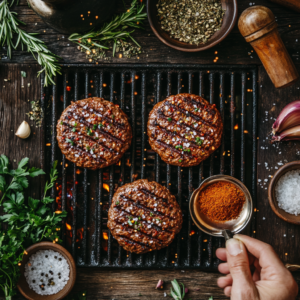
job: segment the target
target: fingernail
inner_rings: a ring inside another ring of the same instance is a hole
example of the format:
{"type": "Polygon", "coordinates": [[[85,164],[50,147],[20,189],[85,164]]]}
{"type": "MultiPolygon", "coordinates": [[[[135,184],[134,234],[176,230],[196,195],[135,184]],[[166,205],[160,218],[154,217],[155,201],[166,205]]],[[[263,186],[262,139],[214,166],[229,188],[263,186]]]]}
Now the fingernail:
{"type": "Polygon", "coordinates": [[[235,256],[239,255],[243,251],[241,243],[239,240],[232,238],[233,239],[229,239],[226,243],[226,248],[228,252],[231,256],[235,256]]]}

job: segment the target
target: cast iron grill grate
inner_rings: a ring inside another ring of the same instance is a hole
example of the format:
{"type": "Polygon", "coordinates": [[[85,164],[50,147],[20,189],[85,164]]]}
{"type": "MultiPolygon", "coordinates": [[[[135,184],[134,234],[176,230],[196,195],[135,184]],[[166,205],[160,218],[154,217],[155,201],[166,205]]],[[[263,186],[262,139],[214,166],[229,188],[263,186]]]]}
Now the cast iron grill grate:
{"type": "MultiPolygon", "coordinates": [[[[257,93],[256,87],[257,75],[256,68],[251,66],[174,65],[161,65],[157,64],[145,65],[110,65],[89,66],[81,65],[63,66],[63,75],[56,78],[56,86],[42,88],[41,103],[45,113],[44,123],[42,127],[41,143],[42,147],[41,160],[42,168],[48,171],[55,160],[59,161],[61,180],[52,191],[52,196],[56,198],[55,210],[68,210],[69,214],[63,225],[62,236],[65,245],[75,257],[78,266],[126,268],[196,268],[204,270],[215,270],[219,262],[215,255],[215,249],[223,244],[223,239],[210,237],[202,232],[193,224],[188,212],[188,201],[194,189],[198,187],[202,180],[214,174],[226,174],[239,178],[249,189],[253,197],[255,208],[256,198],[256,189],[257,93]],[[224,121],[224,132],[222,145],[211,157],[196,167],[184,168],[167,165],[151,149],[148,143],[146,132],[148,115],[154,104],[164,99],[169,95],[183,92],[193,93],[201,95],[211,103],[215,103],[220,111],[224,121]],[[107,212],[116,187],[141,178],[154,180],[165,186],[176,196],[184,214],[184,224],[180,233],[168,248],[142,255],[131,254],[122,249],[113,238],[107,228],[107,212]],[[98,171],[77,168],[74,164],[66,160],[57,146],[56,135],[56,123],[62,111],[73,101],[89,97],[99,96],[119,105],[129,117],[133,131],[132,146],[118,164],[98,171]]],[[[255,234],[254,221],[248,228],[248,234],[255,234]]],[[[43,77],[41,81],[43,87],[43,77]]]]}

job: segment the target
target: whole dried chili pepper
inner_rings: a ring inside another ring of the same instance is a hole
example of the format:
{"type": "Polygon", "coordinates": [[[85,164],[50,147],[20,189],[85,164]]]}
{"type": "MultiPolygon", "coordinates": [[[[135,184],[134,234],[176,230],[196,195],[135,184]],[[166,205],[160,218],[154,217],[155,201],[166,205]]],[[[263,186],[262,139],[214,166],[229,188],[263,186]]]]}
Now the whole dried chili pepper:
{"type": "Polygon", "coordinates": [[[222,222],[238,218],[241,212],[246,199],[244,193],[237,187],[233,184],[225,181],[220,181],[209,185],[200,192],[199,199],[200,211],[213,221],[218,221],[222,222]]]}

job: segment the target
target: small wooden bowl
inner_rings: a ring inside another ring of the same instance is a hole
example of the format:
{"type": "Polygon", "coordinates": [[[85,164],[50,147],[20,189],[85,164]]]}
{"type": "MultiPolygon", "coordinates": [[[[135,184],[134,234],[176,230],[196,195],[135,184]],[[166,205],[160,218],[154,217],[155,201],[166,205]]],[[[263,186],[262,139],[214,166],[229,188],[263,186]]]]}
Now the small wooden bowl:
{"type": "Polygon", "coordinates": [[[275,188],[279,179],[286,173],[293,170],[299,169],[300,172],[300,161],[295,161],[286,164],[283,166],[276,172],[271,181],[268,190],[268,197],[270,205],[272,209],[278,217],[279,217],[285,221],[293,224],[300,225],[300,215],[296,216],[292,214],[290,214],[278,207],[278,203],[276,199],[275,192],[275,188]]]}
{"type": "Polygon", "coordinates": [[[147,4],[148,18],[151,27],[156,36],[164,43],[169,46],[177,50],[188,52],[196,52],[206,50],[216,45],[226,38],[231,31],[235,25],[238,17],[237,0],[221,0],[222,6],[224,10],[226,10],[223,20],[222,28],[214,34],[208,41],[206,44],[193,45],[171,38],[168,32],[162,30],[158,20],[156,3],[157,4],[159,0],[148,0],[147,4]]]}
{"type": "Polygon", "coordinates": [[[57,300],[65,298],[71,291],[75,283],[76,277],[76,267],[75,262],[73,258],[69,252],[63,247],[57,244],[49,242],[42,242],[35,244],[26,249],[27,255],[24,255],[20,269],[21,275],[19,280],[17,286],[22,295],[27,299],[34,300],[57,300]],[[25,266],[28,261],[30,256],[40,250],[52,250],[57,252],[64,256],[68,263],[70,268],[69,280],[64,288],[56,294],[50,295],[40,295],[31,289],[30,289],[28,284],[24,275],[25,266]]]}

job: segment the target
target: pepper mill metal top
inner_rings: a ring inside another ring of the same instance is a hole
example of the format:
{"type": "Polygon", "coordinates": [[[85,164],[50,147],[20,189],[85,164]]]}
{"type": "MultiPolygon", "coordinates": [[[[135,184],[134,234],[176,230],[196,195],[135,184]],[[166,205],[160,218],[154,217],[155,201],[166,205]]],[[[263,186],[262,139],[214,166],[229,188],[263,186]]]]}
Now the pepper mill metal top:
{"type": "Polygon", "coordinates": [[[238,24],[239,29],[241,33],[245,38],[246,41],[250,43],[258,55],[267,72],[276,88],[283,88],[291,85],[299,79],[299,74],[279,34],[274,15],[269,8],[262,6],[254,6],[245,10],[240,17],[238,24]]]}

